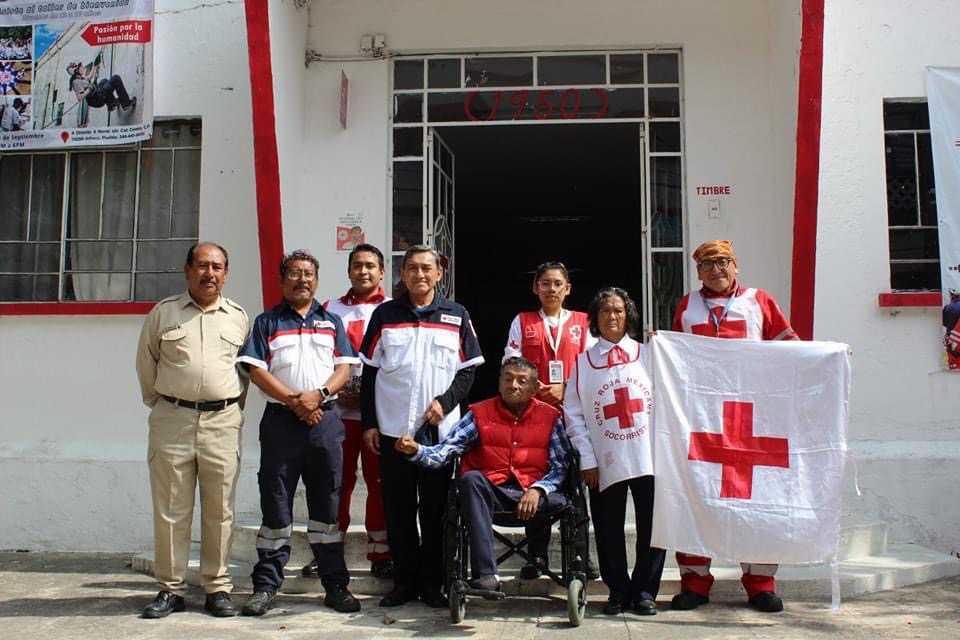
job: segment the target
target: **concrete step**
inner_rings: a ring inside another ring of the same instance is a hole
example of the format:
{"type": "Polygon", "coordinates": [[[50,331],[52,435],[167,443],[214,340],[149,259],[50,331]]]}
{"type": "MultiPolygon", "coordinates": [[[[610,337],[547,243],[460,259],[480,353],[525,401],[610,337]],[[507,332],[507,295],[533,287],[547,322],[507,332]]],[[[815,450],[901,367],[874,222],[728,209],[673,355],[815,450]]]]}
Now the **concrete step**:
{"type": "MultiPolygon", "coordinates": [[[[841,593],[843,597],[905,586],[960,574],[960,559],[912,544],[890,544],[884,553],[846,560],[839,563],[841,593]]],[[[831,591],[830,568],[822,565],[808,566],[782,566],[777,575],[777,591],[786,599],[818,599],[829,600],[831,591]]],[[[504,589],[508,595],[541,596],[564,593],[562,589],[546,578],[523,580],[517,578],[514,571],[504,571],[504,589]]],[[[711,596],[715,599],[745,598],[740,582],[739,566],[715,566],[713,570],[716,579],[711,596]]],[[[322,595],[323,590],[318,580],[301,578],[299,574],[300,566],[292,563],[287,567],[283,593],[322,595]]],[[[392,581],[372,578],[366,570],[353,571],[350,589],[358,594],[380,595],[390,591],[392,581]]],[[[253,566],[251,562],[231,561],[230,569],[236,588],[243,593],[251,590],[250,574],[253,566]]],[[[660,600],[662,604],[679,591],[679,573],[674,565],[664,570],[660,600]]],[[[133,556],[132,568],[151,575],[153,570],[153,553],[149,552],[133,556]]],[[[187,581],[193,585],[199,584],[199,546],[194,544],[188,569],[187,581]]],[[[589,594],[604,595],[608,592],[602,582],[594,581],[589,586],[589,594]]]]}
{"type": "MultiPolygon", "coordinates": [[[[885,550],[887,542],[887,525],[881,522],[848,524],[842,527],[840,535],[839,559],[844,560],[880,554],[885,550]]],[[[256,540],[259,524],[248,522],[235,525],[231,557],[241,562],[255,563],[257,559],[256,540]]],[[[366,558],[367,535],[362,524],[351,524],[347,532],[345,549],[347,565],[352,570],[366,570],[369,564],[366,558]]],[[[306,538],[306,525],[295,525],[291,541],[291,564],[302,565],[310,561],[312,554],[306,538]]],[[[555,526],[550,547],[550,566],[560,567],[559,531],[555,526]]],[[[627,549],[635,547],[635,526],[629,523],[625,526],[627,549]]],[[[522,536],[522,530],[512,529],[501,529],[515,544],[522,536]]],[[[503,566],[507,569],[519,569],[524,562],[516,557],[508,560],[503,566]]],[[[672,553],[668,555],[668,566],[675,566],[672,553]]],[[[497,544],[497,554],[506,549],[497,544]]],[[[594,539],[591,534],[591,548],[594,539]]],[[[595,550],[592,554],[595,559],[595,550]]]]}

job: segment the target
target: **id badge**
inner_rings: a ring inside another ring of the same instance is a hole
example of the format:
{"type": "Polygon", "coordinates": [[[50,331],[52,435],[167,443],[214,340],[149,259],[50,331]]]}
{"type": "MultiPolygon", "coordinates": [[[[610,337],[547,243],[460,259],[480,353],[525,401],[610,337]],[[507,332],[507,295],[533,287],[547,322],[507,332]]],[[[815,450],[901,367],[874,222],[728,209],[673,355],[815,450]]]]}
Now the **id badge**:
{"type": "Polygon", "coordinates": [[[563,362],[559,360],[551,360],[549,363],[549,383],[554,384],[563,383],[563,373],[564,371],[563,362]]]}

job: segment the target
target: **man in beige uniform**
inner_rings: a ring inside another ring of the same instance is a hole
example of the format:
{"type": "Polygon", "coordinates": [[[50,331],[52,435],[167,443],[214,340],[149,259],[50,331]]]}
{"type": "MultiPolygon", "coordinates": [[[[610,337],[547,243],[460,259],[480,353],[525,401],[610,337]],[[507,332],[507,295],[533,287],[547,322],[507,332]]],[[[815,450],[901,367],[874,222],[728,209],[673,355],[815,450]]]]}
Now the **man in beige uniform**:
{"type": "Polygon", "coordinates": [[[144,618],[159,618],[184,609],[185,577],[189,556],[195,488],[199,481],[201,508],[201,585],[206,593],[205,608],[216,616],[232,616],[239,612],[229,597],[232,586],[227,566],[233,522],[233,507],[239,467],[243,418],[241,407],[247,381],[239,376],[235,358],[249,332],[249,320],[243,308],[220,294],[228,273],[228,252],[214,243],[200,243],[190,249],[184,269],[189,291],[164,299],[146,316],[139,342],[136,365],[144,403],[150,407],[148,458],[154,511],[155,575],[161,592],[143,611],[144,618]]]}

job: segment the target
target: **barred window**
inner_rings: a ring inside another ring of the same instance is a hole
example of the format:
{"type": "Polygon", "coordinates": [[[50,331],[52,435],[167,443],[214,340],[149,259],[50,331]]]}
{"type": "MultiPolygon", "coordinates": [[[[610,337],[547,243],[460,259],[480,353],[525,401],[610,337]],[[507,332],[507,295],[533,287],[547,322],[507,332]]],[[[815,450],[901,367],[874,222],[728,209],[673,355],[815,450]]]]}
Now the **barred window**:
{"type": "Polygon", "coordinates": [[[926,101],[897,101],[889,100],[884,102],[884,123],[890,271],[890,281],[892,290],[939,290],[941,286],[936,195],[928,110],[926,101]]]}
{"type": "Polygon", "coordinates": [[[184,289],[183,265],[187,250],[198,239],[201,136],[200,120],[167,120],[155,122],[153,139],[131,146],[52,152],[0,153],[0,302],[51,301],[155,301],[184,289]]]}

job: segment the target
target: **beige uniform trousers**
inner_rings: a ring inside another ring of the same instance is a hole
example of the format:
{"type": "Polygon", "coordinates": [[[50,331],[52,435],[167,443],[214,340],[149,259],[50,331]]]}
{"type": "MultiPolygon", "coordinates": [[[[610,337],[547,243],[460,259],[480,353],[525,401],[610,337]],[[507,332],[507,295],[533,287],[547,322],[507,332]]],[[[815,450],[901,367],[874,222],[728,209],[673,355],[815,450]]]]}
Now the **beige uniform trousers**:
{"type": "Polygon", "coordinates": [[[186,572],[189,559],[196,487],[199,482],[201,513],[201,541],[200,582],[206,594],[232,590],[228,562],[234,517],[235,490],[239,473],[243,415],[237,403],[217,412],[202,412],[177,406],[161,398],[153,408],[149,417],[149,434],[148,457],[154,513],[155,561],[155,576],[160,589],[183,595],[186,590],[186,572]]]}

